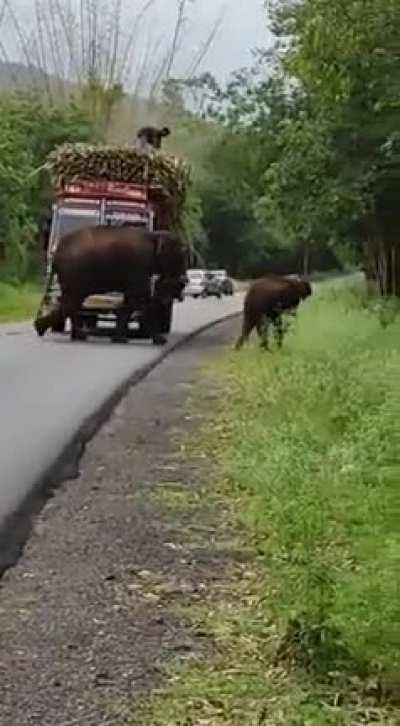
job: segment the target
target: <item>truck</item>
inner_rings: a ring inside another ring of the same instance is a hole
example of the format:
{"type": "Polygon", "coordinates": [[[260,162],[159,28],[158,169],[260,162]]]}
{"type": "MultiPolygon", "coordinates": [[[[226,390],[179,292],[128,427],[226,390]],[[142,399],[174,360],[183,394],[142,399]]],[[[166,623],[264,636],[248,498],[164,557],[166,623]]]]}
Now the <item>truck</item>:
{"type": "MultiPolygon", "coordinates": [[[[52,152],[46,165],[51,176],[53,195],[46,254],[46,284],[38,315],[44,314],[58,302],[60,291],[57,277],[53,270],[53,259],[59,243],[64,236],[82,229],[102,225],[133,225],[151,231],[176,229],[179,225],[190,179],[190,169],[183,161],[159,152],[140,152],[132,147],[90,146],[80,144],[62,146],[52,152]]],[[[122,295],[111,290],[107,295],[93,295],[85,300],[79,315],[78,331],[81,341],[89,335],[109,337],[114,329],[116,319],[115,312],[124,300],[122,295]]],[[[144,301],[132,314],[128,333],[128,338],[145,338],[150,337],[145,324],[148,302],[144,301]]],[[[172,322],[173,302],[161,309],[160,331],[165,335],[170,332],[172,322]]],[[[59,329],[52,332],[60,333],[65,331],[59,329]]]]}

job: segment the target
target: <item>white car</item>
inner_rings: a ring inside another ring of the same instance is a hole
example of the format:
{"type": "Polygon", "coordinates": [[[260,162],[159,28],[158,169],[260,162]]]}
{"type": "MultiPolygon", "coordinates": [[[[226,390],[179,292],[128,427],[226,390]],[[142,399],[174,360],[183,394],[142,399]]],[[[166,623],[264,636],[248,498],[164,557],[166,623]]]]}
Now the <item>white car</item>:
{"type": "Polygon", "coordinates": [[[212,273],[215,278],[221,283],[223,283],[228,277],[227,271],[225,270],[213,270],[212,273]]]}
{"type": "Polygon", "coordinates": [[[190,297],[197,298],[203,295],[204,293],[206,282],[206,271],[201,269],[191,269],[193,270],[188,270],[186,274],[188,279],[188,283],[185,288],[184,295],[190,297]]]}

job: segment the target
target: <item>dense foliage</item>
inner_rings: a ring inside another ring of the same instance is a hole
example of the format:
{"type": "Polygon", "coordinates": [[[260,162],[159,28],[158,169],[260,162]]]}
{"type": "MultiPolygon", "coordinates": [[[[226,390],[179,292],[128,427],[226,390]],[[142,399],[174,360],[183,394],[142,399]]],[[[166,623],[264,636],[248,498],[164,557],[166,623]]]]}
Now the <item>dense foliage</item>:
{"type": "Polygon", "coordinates": [[[400,7],[396,0],[347,0],[345,4],[340,0],[303,0],[299,2],[272,2],[272,11],[280,41],[279,49],[283,69],[295,79],[301,91],[302,101],[300,111],[292,121],[282,127],[279,139],[282,151],[275,165],[267,171],[267,180],[270,186],[269,203],[283,214],[293,213],[293,190],[301,191],[293,222],[305,241],[312,243],[323,235],[335,242],[351,239],[362,244],[365,250],[370,274],[377,277],[382,293],[400,293],[400,252],[394,203],[400,191],[400,169],[398,152],[400,107],[400,7]],[[306,217],[310,220],[306,227],[302,226],[306,217]]]}
{"type": "Polygon", "coordinates": [[[395,204],[400,192],[399,120],[400,116],[400,6],[396,0],[345,0],[274,0],[267,3],[269,20],[276,34],[276,46],[271,52],[258,54],[253,69],[236,73],[225,89],[221,89],[213,78],[207,75],[184,84],[185,91],[201,113],[224,128],[224,133],[211,142],[206,161],[209,177],[202,191],[205,224],[209,232],[211,255],[222,259],[236,271],[256,271],[266,266],[292,267],[301,252],[305,270],[316,263],[315,254],[322,251],[328,266],[334,263],[333,255],[350,264],[363,261],[369,277],[376,279],[382,294],[400,293],[400,254],[395,204]]]}
{"type": "Polygon", "coordinates": [[[168,123],[173,131],[167,148],[186,157],[194,168],[194,184],[185,212],[185,236],[209,264],[227,266],[234,275],[256,275],[268,270],[295,271],[363,264],[369,278],[376,281],[381,294],[400,294],[400,254],[396,206],[400,193],[400,52],[400,5],[394,0],[268,0],[266,14],[277,40],[273,49],[255,54],[253,68],[237,71],[223,89],[210,74],[188,80],[167,79],[161,96],[145,101],[118,90],[107,109],[98,103],[98,93],[90,85],[77,96],[77,104],[48,108],[36,100],[4,96],[0,98],[2,144],[0,150],[1,258],[18,277],[27,273],[48,194],[41,177],[33,174],[51,147],[63,141],[93,140],[105,133],[99,116],[107,116],[107,139],[119,142],[131,141],[135,128],[145,122],[168,123]]]}
{"type": "Polygon", "coordinates": [[[42,221],[48,210],[49,196],[48,181],[38,171],[49,151],[56,145],[66,140],[85,140],[91,137],[92,129],[82,112],[73,106],[49,108],[35,98],[1,95],[0,103],[0,263],[7,276],[12,278],[23,279],[32,274],[32,268],[38,258],[39,242],[39,233],[42,221]]]}

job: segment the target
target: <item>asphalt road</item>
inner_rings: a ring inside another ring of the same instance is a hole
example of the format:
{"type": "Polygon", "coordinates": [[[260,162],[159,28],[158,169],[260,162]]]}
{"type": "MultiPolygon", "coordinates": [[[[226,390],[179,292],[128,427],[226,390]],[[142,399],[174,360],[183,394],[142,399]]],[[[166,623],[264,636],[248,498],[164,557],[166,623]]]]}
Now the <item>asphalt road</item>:
{"type": "MultiPolygon", "coordinates": [[[[147,341],[134,341],[125,346],[112,345],[108,340],[94,339],[84,343],[73,343],[65,336],[49,336],[39,341],[29,325],[0,327],[0,526],[8,516],[17,510],[32,488],[58,459],[77,431],[122,384],[142,368],[157,360],[164,352],[147,341]]],[[[242,303],[241,295],[221,300],[188,300],[175,306],[173,328],[169,344],[173,345],[178,340],[207,324],[240,310],[242,303]]]]}

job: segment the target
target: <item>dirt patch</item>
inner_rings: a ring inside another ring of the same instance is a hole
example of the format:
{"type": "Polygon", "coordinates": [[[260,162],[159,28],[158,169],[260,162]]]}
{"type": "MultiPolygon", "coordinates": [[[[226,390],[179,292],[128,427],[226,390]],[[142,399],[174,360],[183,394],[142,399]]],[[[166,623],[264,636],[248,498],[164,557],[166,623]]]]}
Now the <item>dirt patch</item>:
{"type": "Polygon", "coordinates": [[[236,335],[238,321],[230,321],[211,328],[165,361],[129,393],[88,448],[83,459],[79,479],[67,483],[47,505],[35,523],[34,532],[21,560],[2,580],[0,594],[0,723],[4,726],[58,726],[116,724],[124,722],[124,712],[132,713],[135,699],[159,682],[162,668],[173,658],[191,659],[213,648],[212,640],[179,615],[179,605],[201,601],[211,584],[226,577],[227,568],[245,567],[245,554],[234,550],[232,543],[216,542],[219,515],[202,495],[199,469],[207,470],[207,461],[185,460],[181,434],[195,433],[202,419],[187,415],[186,403],[194,384],[199,381],[202,366],[236,335]]]}

